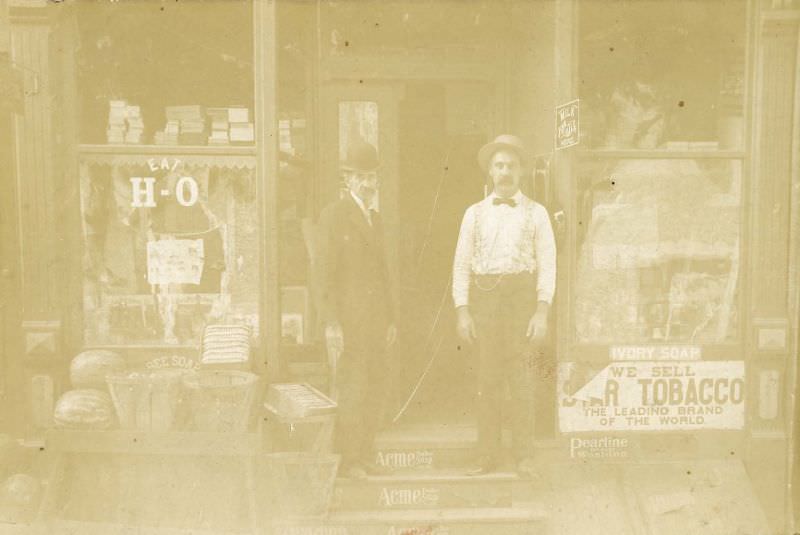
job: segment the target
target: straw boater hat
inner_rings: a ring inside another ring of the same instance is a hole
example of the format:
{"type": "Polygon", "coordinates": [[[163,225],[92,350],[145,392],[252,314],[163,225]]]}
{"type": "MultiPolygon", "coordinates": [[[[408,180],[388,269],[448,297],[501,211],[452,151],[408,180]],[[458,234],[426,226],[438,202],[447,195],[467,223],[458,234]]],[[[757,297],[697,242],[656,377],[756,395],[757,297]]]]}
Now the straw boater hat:
{"type": "Polygon", "coordinates": [[[516,136],[508,134],[504,134],[496,137],[492,142],[488,143],[481,148],[478,153],[478,161],[483,171],[488,173],[488,167],[490,160],[495,153],[500,150],[510,150],[516,153],[519,157],[521,166],[524,168],[528,164],[527,152],[521,139],[516,136]]]}
{"type": "Polygon", "coordinates": [[[340,166],[343,170],[360,171],[367,172],[377,170],[380,165],[376,148],[373,145],[361,140],[358,140],[349,145],[347,151],[345,159],[340,162],[340,166]]]}

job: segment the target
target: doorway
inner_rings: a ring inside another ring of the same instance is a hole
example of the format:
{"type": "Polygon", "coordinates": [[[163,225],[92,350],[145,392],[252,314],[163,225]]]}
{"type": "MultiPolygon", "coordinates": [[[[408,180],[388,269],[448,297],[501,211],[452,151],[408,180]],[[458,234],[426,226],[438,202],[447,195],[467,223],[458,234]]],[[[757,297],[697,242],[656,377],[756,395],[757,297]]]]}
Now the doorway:
{"type": "Polygon", "coordinates": [[[453,255],[464,210],[483,196],[483,179],[476,162],[477,151],[489,135],[491,88],[490,84],[455,81],[419,81],[405,84],[402,100],[398,104],[398,179],[397,210],[400,223],[397,234],[398,284],[401,336],[397,357],[403,361],[398,367],[393,418],[402,423],[470,423],[475,389],[467,349],[461,347],[455,333],[455,320],[450,285],[453,255]]]}
{"type": "MultiPolygon", "coordinates": [[[[381,161],[382,185],[379,205],[385,225],[387,252],[396,287],[399,336],[386,374],[392,377],[385,419],[387,424],[474,424],[475,375],[468,348],[461,346],[455,332],[455,319],[450,286],[452,262],[461,220],[467,207],[483,198],[485,180],[476,161],[479,148],[498,130],[497,88],[492,82],[453,78],[405,81],[396,79],[354,83],[336,82],[323,87],[321,102],[321,177],[316,187],[322,207],[339,195],[342,185],[336,174],[338,162],[351,138],[361,138],[376,145],[381,161]]],[[[551,436],[553,431],[554,377],[542,377],[537,403],[537,436],[551,436]]],[[[523,191],[542,203],[541,195],[549,186],[523,182],[523,191]]]]}

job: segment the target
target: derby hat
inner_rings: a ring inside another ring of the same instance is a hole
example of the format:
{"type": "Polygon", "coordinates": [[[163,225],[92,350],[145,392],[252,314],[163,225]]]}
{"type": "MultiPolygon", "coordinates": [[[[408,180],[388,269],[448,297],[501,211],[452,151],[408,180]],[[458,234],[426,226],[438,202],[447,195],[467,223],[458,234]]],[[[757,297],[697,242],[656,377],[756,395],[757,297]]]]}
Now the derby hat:
{"type": "Polygon", "coordinates": [[[359,139],[350,144],[347,150],[346,157],[340,164],[341,169],[367,172],[376,170],[380,165],[376,148],[372,145],[359,139]]]}
{"type": "Polygon", "coordinates": [[[478,152],[478,162],[484,172],[488,172],[488,167],[490,160],[495,153],[500,150],[510,150],[516,153],[519,157],[521,166],[524,167],[528,164],[527,152],[522,141],[519,137],[509,134],[504,134],[498,136],[491,142],[483,146],[478,152]]]}

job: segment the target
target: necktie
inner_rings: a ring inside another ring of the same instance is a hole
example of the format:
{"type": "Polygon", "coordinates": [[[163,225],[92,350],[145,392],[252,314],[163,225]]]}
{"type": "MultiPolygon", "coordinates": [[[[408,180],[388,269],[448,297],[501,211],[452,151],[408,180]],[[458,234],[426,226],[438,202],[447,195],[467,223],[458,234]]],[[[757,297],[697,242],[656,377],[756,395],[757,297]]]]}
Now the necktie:
{"type": "Polygon", "coordinates": [[[516,202],[513,198],[507,198],[495,197],[493,200],[493,205],[501,205],[505,204],[511,207],[515,207],[517,203],[516,202]]]}

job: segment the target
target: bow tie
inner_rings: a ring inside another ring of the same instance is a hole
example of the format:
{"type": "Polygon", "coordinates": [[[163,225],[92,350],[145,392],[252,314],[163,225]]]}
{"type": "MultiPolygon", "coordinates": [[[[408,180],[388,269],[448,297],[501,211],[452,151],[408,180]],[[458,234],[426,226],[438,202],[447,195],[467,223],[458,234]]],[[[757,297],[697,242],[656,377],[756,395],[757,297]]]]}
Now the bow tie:
{"type": "Polygon", "coordinates": [[[500,205],[504,204],[509,206],[511,207],[515,207],[517,203],[515,199],[511,198],[507,198],[495,197],[493,200],[493,205],[500,205]]]}

